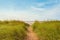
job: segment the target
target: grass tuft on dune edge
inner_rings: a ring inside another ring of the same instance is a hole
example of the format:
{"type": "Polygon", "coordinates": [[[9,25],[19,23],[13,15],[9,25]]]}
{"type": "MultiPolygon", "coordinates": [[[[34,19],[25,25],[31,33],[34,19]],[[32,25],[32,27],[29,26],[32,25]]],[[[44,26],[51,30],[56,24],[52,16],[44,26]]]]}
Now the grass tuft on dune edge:
{"type": "Polygon", "coordinates": [[[27,32],[27,27],[30,25],[22,21],[11,20],[13,21],[0,21],[0,40],[25,40],[26,35],[27,37],[26,30],[27,32]]]}
{"type": "Polygon", "coordinates": [[[39,22],[41,21],[35,21],[34,24],[32,24],[33,31],[37,34],[40,40],[60,40],[60,21],[45,21],[39,22]]]}

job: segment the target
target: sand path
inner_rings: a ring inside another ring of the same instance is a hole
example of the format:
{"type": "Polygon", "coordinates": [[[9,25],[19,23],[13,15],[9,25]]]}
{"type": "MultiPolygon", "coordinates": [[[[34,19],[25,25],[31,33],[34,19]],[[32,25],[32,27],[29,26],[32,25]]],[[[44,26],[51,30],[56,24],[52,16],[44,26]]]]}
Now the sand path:
{"type": "Polygon", "coordinates": [[[25,40],[38,40],[38,38],[35,32],[33,32],[33,30],[31,26],[30,26],[26,29],[28,30],[27,35],[27,39],[25,40]]]}

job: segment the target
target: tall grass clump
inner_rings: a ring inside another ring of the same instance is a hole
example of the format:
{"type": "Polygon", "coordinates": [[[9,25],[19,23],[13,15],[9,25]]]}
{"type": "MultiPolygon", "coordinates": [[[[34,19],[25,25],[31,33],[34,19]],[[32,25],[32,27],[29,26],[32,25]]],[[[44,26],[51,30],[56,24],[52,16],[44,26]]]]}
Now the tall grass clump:
{"type": "Polygon", "coordinates": [[[29,25],[29,24],[22,22],[24,21],[19,21],[14,20],[10,21],[0,21],[0,40],[24,40],[27,34],[26,35],[27,28],[29,25]]]}
{"type": "Polygon", "coordinates": [[[35,21],[33,25],[32,26],[34,32],[36,32],[37,36],[38,34],[39,40],[60,40],[60,21],[45,21],[39,22],[41,21],[35,21]]]}

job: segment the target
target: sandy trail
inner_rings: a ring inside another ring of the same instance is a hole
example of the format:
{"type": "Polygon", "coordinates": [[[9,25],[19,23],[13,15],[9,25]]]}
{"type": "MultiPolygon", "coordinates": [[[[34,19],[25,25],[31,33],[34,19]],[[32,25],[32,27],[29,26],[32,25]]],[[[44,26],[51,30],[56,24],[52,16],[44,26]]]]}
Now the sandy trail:
{"type": "Polygon", "coordinates": [[[34,33],[33,30],[31,26],[30,26],[26,29],[28,29],[27,35],[27,39],[25,40],[38,40],[38,38],[36,34],[35,35],[35,31],[34,33]]]}

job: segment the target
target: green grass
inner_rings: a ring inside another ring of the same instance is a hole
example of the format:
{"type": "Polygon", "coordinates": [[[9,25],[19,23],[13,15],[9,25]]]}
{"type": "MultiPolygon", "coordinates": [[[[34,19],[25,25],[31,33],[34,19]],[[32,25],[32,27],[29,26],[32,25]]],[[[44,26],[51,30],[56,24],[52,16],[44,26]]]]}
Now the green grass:
{"type": "Polygon", "coordinates": [[[26,30],[27,26],[28,26],[30,25],[21,21],[18,21],[14,20],[12,21],[0,21],[0,40],[24,40],[24,38],[28,35],[26,34],[27,28],[26,30]]]}
{"type": "Polygon", "coordinates": [[[38,34],[39,40],[60,40],[60,21],[45,21],[43,22],[35,21],[34,24],[32,24],[33,31],[36,32],[37,36],[38,34]]]}
{"type": "MultiPolygon", "coordinates": [[[[27,27],[30,25],[22,21],[10,20],[12,21],[0,21],[0,40],[25,40],[25,39],[27,35],[26,31],[27,33],[27,30],[28,32],[27,27]]],[[[32,25],[33,31],[38,35],[39,39],[40,40],[60,40],[60,21],[42,21],[44,22],[35,21],[32,25]]]]}

